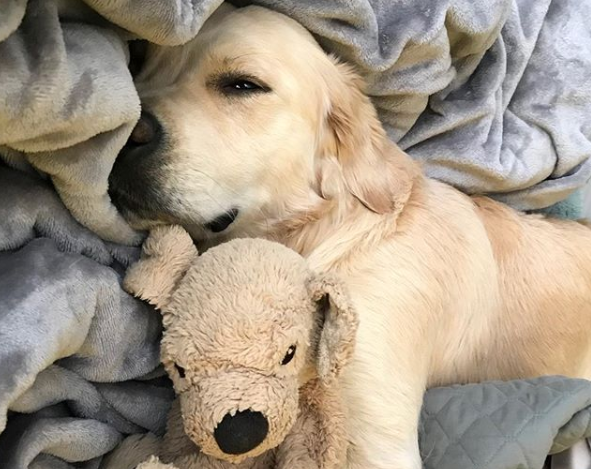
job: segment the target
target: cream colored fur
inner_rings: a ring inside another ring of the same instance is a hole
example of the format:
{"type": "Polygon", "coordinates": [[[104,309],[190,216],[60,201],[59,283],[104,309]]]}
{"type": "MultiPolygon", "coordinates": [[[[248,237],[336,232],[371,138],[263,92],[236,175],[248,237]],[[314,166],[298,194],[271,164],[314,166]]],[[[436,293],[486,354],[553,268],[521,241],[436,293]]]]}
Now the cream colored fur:
{"type": "Polygon", "coordinates": [[[315,271],[334,271],[344,279],[361,318],[355,355],[338,382],[348,408],[349,447],[345,469],[419,469],[417,426],[424,391],[430,386],[552,374],[591,378],[591,231],[581,224],[521,214],[484,197],[469,197],[446,185],[424,177],[418,165],[387,139],[358,77],[346,66],[325,55],[304,28],[278,13],[252,7],[218,14],[194,42],[173,51],[151,51],[151,61],[143,74],[146,106],[162,121],[171,138],[171,150],[163,153],[162,190],[175,195],[176,204],[162,218],[146,219],[132,215],[139,227],[172,221],[183,224],[204,247],[237,236],[266,236],[301,252],[315,271]],[[243,72],[265,83],[271,91],[228,100],[207,85],[208,78],[221,70],[243,72]],[[221,235],[211,235],[202,228],[203,221],[232,206],[240,207],[240,217],[221,235]],[[176,75],[161,72],[169,61],[176,63],[176,75]]]}

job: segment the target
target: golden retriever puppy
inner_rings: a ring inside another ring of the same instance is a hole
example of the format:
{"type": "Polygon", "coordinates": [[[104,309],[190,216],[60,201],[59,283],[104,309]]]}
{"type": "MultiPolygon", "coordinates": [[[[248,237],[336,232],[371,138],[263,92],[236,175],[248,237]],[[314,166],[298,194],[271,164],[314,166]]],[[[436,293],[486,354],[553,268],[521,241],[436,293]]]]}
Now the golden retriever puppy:
{"type": "Polygon", "coordinates": [[[356,353],[340,384],[347,407],[349,447],[347,469],[415,469],[421,467],[417,437],[418,418],[424,392],[429,386],[554,374],[591,378],[591,231],[581,224],[524,215],[484,197],[469,197],[447,185],[424,177],[416,163],[388,140],[369,99],[363,93],[361,80],[346,66],[326,55],[305,29],[283,15],[257,7],[234,10],[225,7],[212,17],[192,43],[172,49],[151,48],[139,82],[145,113],[116,164],[111,180],[113,200],[139,229],[163,223],[181,223],[197,241],[205,245],[240,236],[261,236],[278,240],[307,257],[314,269],[336,271],[346,282],[360,316],[356,353]]]}

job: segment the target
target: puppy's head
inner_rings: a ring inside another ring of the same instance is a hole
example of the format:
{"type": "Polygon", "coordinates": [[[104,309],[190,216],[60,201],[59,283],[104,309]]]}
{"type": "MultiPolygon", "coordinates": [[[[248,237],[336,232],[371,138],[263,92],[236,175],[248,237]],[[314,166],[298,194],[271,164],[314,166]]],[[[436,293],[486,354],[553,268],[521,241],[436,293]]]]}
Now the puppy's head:
{"type": "Polygon", "coordinates": [[[259,7],[249,7],[236,10],[225,6],[214,14],[194,40],[183,46],[171,48],[153,47],[148,50],[146,63],[137,81],[143,104],[143,114],[127,145],[118,158],[111,176],[110,189],[114,202],[137,228],[147,228],[160,223],[180,223],[198,240],[238,234],[262,235],[275,223],[318,210],[329,200],[351,196],[370,210],[383,214],[395,209],[410,182],[408,158],[388,141],[376,117],[374,108],[361,89],[361,80],[346,66],[327,56],[304,28],[285,16],[259,7]]]}

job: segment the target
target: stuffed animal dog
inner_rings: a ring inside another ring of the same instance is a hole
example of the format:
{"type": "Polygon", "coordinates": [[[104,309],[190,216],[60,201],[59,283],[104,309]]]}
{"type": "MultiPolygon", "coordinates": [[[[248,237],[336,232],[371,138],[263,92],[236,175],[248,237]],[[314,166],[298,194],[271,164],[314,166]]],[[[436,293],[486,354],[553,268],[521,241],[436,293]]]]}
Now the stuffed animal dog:
{"type": "MultiPolygon", "coordinates": [[[[178,398],[171,412],[168,429],[158,451],[161,460],[184,469],[219,468],[239,464],[239,468],[341,468],[346,457],[345,417],[336,385],[341,370],[352,355],[357,325],[357,317],[337,280],[312,273],[302,257],[280,244],[258,239],[235,240],[212,249],[199,257],[190,236],[179,227],[159,227],[154,230],[144,245],[143,257],[129,272],[125,280],[127,290],[152,304],[162,312],[164,331],[161,347],[162,361],[173,382],[178,398]]],[[[141,467],[159,467],[160,462],[154,458],[141,467]]]]}

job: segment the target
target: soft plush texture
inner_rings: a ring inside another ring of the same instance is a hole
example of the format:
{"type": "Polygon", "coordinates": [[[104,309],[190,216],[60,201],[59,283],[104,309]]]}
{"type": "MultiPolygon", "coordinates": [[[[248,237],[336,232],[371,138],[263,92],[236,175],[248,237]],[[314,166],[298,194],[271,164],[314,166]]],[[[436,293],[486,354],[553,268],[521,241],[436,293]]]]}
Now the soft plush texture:
{"type": "MultiPolygon", "coordinates": [[[[425,469],[542,469],[585,469],[591,460],[591,450],[582,438],[591,436],[591,389],[588,382],[557,377],[545,377],[536,379],[507,382],[493,382],[477,385],[454,386],[430,390],[426,393],[421,423],[420,444],[425,469]]],[[[137,469],[184,469],[184,465],[174,466],[165,465],[156,458],[151,458],[137,469]]]]}
{"type": "Polygon", "coordinates": [[[157,457],[153,456],[150,459],[140,464],[137,468],[138,469],[175,469],[175,467],[171,464],[165,464],[161,462],[160,461],[157,457]]]}
{"type": "MultiPolygon", "coordinates": [[[[339,393],[338,377],[352,356],[358,323],[358,318],[344,287],[338,279],[312,272],[303,257],[283,245],[262,239],[237,239],[212,248],[199,257],[188,233],[178,226],[156,227],[145,242],[141,260],[129,269],[123,284],[128,291],[158,307],[163,316],[162,361],[172,380],[178,397],[169,418],[169,425],[156,456],[189,469],[212,469],[239,464],[241,469],[267,467],[270,459],[276,469],[340,469],[345,461],[347,442],[345,434],[345,409],[339,393]],[[247,441],[246,435],[259,435],[256,441],[247,441]],[[259,413],[257,421],[250,418],[253,412],[259,413]]],[[[130,456],[124,448],[122,456],[113,455],[111,469],[134,469],[126,465],[118,465],[120,458],[128,462],[130,456]]]]}
{"type": "Polygon", "coordinates": [[[149,378],[158,376],[159,355],[160,317],[147,305],[126,294],[120,286],[122,267],[138,255],[133,250],[106,244],[74,220],[50,186],[37,178],[0,166],[0,186],[2,193],[0,212],[0,452],[1,469],[62,468],[66,462],[89,461],[113,449],[124,434],[149,431],[159,433],[163,431],[173,393],[167,384],[149,378]]]}
{"type": "MultiPolygon", "coordinates": [[[[591,93],[587,78],[591,73],[591,34],[585,19],[591,16],[590,2],[575,0],[446,0],[430,1],[308,0],[304,1],[248,0],[235,3],[257,3],[289,14],[312,31],[323,46],[356,66],[368,82],[368,90],[391,137],[424,165],[429,175],[441,179],[471,193],[490,193],[520,209],[538,209],[552,205],[582,186],[591,174],[591,129],[588,118],[591,113],[591,93]]],[[[107,175],[139,116],[140,103],[127,67],[128,52],[125,40],[141,37],[162,45],[180,44],[191,39],[222,0],[194,0],[187,2],[141,1],[123,0],[2,0],[0,23],[0,143],[5,159],[18,166],[27,161],[51,175],[57,189],[76,219],[110,240],[137,245],[142,237],[131,230],[110,203],[107,191],[107,175]]]]}

